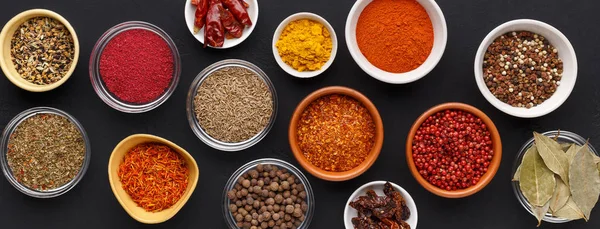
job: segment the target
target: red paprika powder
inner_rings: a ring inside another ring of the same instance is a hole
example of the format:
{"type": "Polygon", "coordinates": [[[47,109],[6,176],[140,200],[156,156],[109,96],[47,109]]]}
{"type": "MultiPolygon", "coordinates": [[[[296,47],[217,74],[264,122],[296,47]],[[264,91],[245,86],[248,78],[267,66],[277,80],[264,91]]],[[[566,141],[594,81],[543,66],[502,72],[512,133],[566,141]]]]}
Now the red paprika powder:
{"type": "Polygon", "coordinates": [[[425,9],[415,0],[374,0],[365,7],[358,20],[356,31],[356,37],[359,48],[364,56],[374,65],[378,68],[387,72],[398,73],[408,72],[417,68],[425,61],[431,52],[433,46],[434,36],[432,23],[425,9]]]}
{"type": "Polygon", "coordinates": [[[151,31],[140,29],[134,29],[125,31],[115,36],[106,46],[101,54],[99,68],[101,77],[107,89],[114,95],[124,102],[139,104],[151,102],[161,96],[168,87],[172,79],[174,62],[171,50],[167,43],[163,38],[151,31]]]}

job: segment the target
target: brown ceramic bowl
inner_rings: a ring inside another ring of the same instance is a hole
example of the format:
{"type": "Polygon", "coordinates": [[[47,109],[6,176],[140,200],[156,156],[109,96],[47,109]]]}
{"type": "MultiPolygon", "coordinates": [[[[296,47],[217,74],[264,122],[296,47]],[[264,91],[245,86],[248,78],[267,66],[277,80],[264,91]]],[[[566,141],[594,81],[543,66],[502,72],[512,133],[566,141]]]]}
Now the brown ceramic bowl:
{"type": "Polygon", "coordinates": [[[380,115],[373,103],[364,95],[357,91],[346,87],[336,86],[331,86],[317,90],[306,97],[297,107],[291,119],[288,133],[289,141],[292,150],[295,157],[302,167],[314,176],[324,180],[333,181],[347,181],[360,175],[370,168],[376,160],[381,150],[383,142],[383,137],[384,133],[382,120],[380,115]],[[304,156],[298,145],[296,129],[302,113],[309,104],[318,98],[333,94],[339,94],[351,97],[362,103],[370,113],[375,124],[375,143],[366,159],[358,166],[350,170],[342,172],[333,172],[324,170],[311,164],[304,156]]]}
{"type": "Polygon", "coordinates": [[[412,174],[419,183],[427,190],[439,196],[450,198],[460,198],[469,196],[481,190],[492,180],[498,169],[501,161],[502,151],[501,139],[498,130],[490,118],[477,108],[463,103],[445,103],[436,106],[428,110],[417,119],[413,125],[408,135],[406,145],[406,156],[408,165],[412,174]],[[462,110],[470,113],[480,118],[485,124],[490,132],[494,153],[492,160],[487,171],[476,185],[470,186],[469,188],[452,191],[448,191],[437,187],[431,184],[421,176],[414,163],[412,155],[412,143],[417,130],[426,119],[436,113],[442,111],[451,109],[452,110],[462,110]]]}

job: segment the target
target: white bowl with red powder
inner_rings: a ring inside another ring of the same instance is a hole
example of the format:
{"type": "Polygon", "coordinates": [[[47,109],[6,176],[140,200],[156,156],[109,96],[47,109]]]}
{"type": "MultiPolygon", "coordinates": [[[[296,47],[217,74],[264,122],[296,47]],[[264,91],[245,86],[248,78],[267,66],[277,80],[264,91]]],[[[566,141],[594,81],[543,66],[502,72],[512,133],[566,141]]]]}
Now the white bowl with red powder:
{"type": "MultiPolygon", "coordinates": [[[[387,83],[396,84],[404,84],[413,82],[427,75],[439,62],[444,52],[447,41],[447,28],[445,18],[441,9],[434,0],[416,0],[426,12],[430,19],[433,31],[433,43],[431,51],[425,60],[417,67],[411,70],[399,73],[388,71],[378,67],[374,64],[370,62],[360,49],[357,38],[357,26],[362,13],[372,2],[377,0],[357,0],[349,13],[346,23],[345,32],[346,42],[350,53],[355,61],[361,69],[374,78],[387,83]]],[[[406,23],[413,24],[413,23],[393,18],[394,23],[406,23]]],[[[372,16],[381,18],[381,23],[385,24],[384,18],[379,13],[372,16]]],[[[377,10],[387,10],[391,8],[395,10],[401,10],[399,7],[391,6],[384,9],[377,10]]],[[[389,43],[389,50],[395,48],[395,43],[389,43]]],[[[390,32],[382,27],[381,33],[390,32]]],[[[411,12],[414,10],[408,10],[411,12]]]]}
{"type": "Polygon", "coordinates": [[[174,91],[178,83],[181,71],[181,60],[176,46],[172,39],[160,28],[150,23],[137,21],[131,21],[116,25],[103,34],[97,42],[92,52],[89,65],[89,72],[93,88],[101,99],[108,105],[117,110],[128,113],[140,113],[149,111],[159,106],[167,100],[174,91]]]}

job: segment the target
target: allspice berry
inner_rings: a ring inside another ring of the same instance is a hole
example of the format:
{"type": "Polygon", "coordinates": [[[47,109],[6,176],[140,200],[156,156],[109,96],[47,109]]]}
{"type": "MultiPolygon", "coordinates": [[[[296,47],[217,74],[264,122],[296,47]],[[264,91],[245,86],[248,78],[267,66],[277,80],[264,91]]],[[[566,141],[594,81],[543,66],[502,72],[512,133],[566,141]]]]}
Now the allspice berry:
{"type": "Polygon", "coordinates": [[[230,203],[228,207],[239,229],[288,229],[297,228],[305,219],[305,214],[308,209],[304,187],[298,178],[286,169],[279,169],[276,165],[261,164],[255,168],[250,170],[238,178],[233,188],[226,193],[230,203]]]}

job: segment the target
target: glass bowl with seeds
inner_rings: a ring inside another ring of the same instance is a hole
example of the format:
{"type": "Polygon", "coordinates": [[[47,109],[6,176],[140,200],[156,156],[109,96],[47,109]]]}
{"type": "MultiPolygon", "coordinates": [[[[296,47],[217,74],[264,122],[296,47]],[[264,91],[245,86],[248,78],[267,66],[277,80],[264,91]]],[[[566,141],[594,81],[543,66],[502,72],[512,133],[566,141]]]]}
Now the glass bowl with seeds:
{"type": "Polygon", "coordinates": [[[7,179],[16,189],[29,196],[40,198],[50,198],[59,196],[66,193],[78,184],[86,172],[90,163],[91,153],[90,142],[83,127],[73,116],[59,109],[48,107],[36,107],[24,111],[13,118],[7,125],[2,134],[0,145],[0,164],[4,175],[7,179]]]}
{"type": "Polygon", "coordinates": [[[231,59],[217,62],[209,66],[199,73],[192,83],[188,93],[187,102],[187,118],[192,129],[198,138],[208,145],[216,149],[224,151],[239,151],[253,146],[266,136],[275,122],[278,104],[277,96],[274,86],[267,75],[254,64],[241,60],[231,59]]]}
{"type": "Polygon", "coordinates": [[[305,229],[309,228],[315,209],[315,198],[313,190],[307,178],[298,168],[283,160],[272,158],[262,158],[247,163],[239,168],[231,175],[224,188],[222,196],[222,212],[229,229],[250,228],[290,228],[305,229]]]}
{"type": "MultiPolygon", "coordinates": [[[[541,134],[559,143],[562,150],[566,155],[574,155],[570,153],[577,151],[577,150],[570,151],[569,148],[574,145],[574,148],[582,149],[582,146],[587,145],[589,151],[597,157],[591,162],[596,164],[599,173],[600,171],[600,164],[597,163],[600,159],[598,151],[583,137],[575,133],[562,130],[555,130],[542,133],[541,134]]],[[[526,141],[519,150],[513,163],[512,171],[511,175],[513,191],[517,199],[526,211],[535,216],[534,208],[522,191],[520,181],[521,168],[526,154],[531,148],[535,146],[536,139],[533,137],[526,141]]],[[[559,198],[557,194],[561,185],[557,184],[555,190],[557,191],[550,200],[547,212],[543,214],[541,220],[550,223],[566,223],[578,219],[578,213],[566,211],[574,202],[570,203],[572,197],[559,198]],[[553,204],[561,202],[560,207],[556,204],[558,209],[553,209],[555,204],[553,204]],[[563,215],[566,217],[560,217],[555,215],[563,215]]],[[[557,174],[555,178],[556,183],[561,183],[563,184],[561,177],[557,174]]],[[[566,185],[566,189],[568,190],[569,185],[566,185]]],[[[568,160],[573,161],[573,159],[568,160]]]]}
{"type": "Polygon", "coordinates": [[[119,111],[127,113],[142,113],[155,109],[168,100],[175,90],[178,84],[181,72],[181,60],[179,52],[175,43],[165,31],[153,24],[141,21],[127,21],[114,26],[106,31],[97,41],[92,51],[89,64],[89,74],[94,90],[101,100],[111,107],[119,111]]]}
{"type": "Polygon", "coordinates": [[[80,50],[78,39],[74,29],[66,19],[55,12],[43,9],[33,9],[21,13],[12,18],[4,27],[0,33],[0,66],[6,77],[15,85],[25,90],[35,92],[43,92],[57,88],[68,80],[76,68],[80,50]]]}
{"type": "Polygon", "coordinates": [[[484,97],[496,108],[512,116],[524,118],[533,118],[543,116],[555,110],[565,102],[574,88],[577,77],[578,67],[576,55],[573,47],[567,37],[554,27],[541,21],[526,19],[520,19],[507,22],[495,28],[484,38],[478,49],[474,63],[474,70],[477,86],[484,97]]]}

